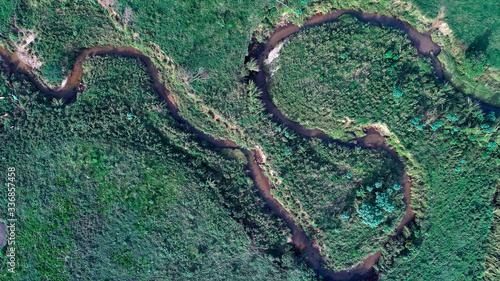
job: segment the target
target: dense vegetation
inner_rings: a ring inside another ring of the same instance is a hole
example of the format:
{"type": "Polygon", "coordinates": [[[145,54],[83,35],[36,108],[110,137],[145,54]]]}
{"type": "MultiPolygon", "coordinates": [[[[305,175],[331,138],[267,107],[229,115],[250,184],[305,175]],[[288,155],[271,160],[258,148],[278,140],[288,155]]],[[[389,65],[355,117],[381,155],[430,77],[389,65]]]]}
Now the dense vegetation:
{"type": "Polygon", "coordinates": [[[500,194],[497,189],[496,197],[493,199],[495,203],[495,208],[493,212],[494,217],[488,238],[488,248],[486,252],[486,263],[485,261],[486,268],[486,272],[484,278],[486,280],[498,280],[500,277],[500,194]]]}
{"type": "MultiPolygon", "coordinates": [[[[22,76],[12,76],[12,87],[3,72],[0,80],[1,165],[15,166],[19,173],[19,219],[23,224],[19,238],[20,279],[106,279],[157,278],[202,279],[309,280],[314,275],[285,243],[290,234],[286,226],[266,210],[246,174],[244,157],[239,150],[216,150],[195,138],[169,116],[167,108],[159,101],[140,62],[128,59],[96,57],[84,64],[87,89],[72,105],[40,95],[22,76]]],[[[101,44],[134,46],[153,58],[167,87],[172,90],[184,118],[199,129],[222,139],[231,138],[245,148],[259,147],[268,158],[261,166],[274,184],[272,192],[312,238],[316,238],[329,267],[336,269],[347,268],[381,247],[400,220],[403,208],[398,184],[402,175],[394,161],[384,152],[349,148],[299,136],[273,120],[263,107],[257,88],[248,78],[258,69],[254,61],[244,64],[251,38],[264,43],[276,24],[291,21],[301,25],[308,15],[344,8],[397,16],[422,30],[431,28],[428,23],[421,24],[418,12],[422,9],[431,20],[445,4],[445,19],[465,47],[456,53],[447,40],[440,58],[455,76],[452,84],[496,105],[499,85],[484,79],[499,62],[498,27],[495,23],[498,6],[492,1],[470,4],[463,2],[413,0],[419,7],[409,10],[403,1],[274,0],[242,1],[22,0],[11,0],[0,3],[0,45],[23,51],[42,79],[55,86],[69,73],[79,50],[101,44]]],[[[498,182],[498,116],[483,113],[462,94],[436,81],[429,59],[419,57],[402,32],[344,17],[339,23],[306,30],[285,46],[270,86],[275,102],[293,119],[311,127],[323,129],[334,137],[347,141],[365,125],[383,123],[392,133],[387,134],[413,177],[412,203],[417,212],[417,223],[407,226],[401,235],[389,238],[377,267],[389,279],[467,279],[482,275],[485,255],[488,279],[495,280],[498,275],[498,209],[491,233],[486,235],[492,218],[490,205],[494,187],[498,182]]]]}
{"type": "Polygon", "coordinates": [[[73,67],[74,59],[81,49],[91,47],[96,44],[120,44],[126,42],[123,34],[114,27],[107,14],[96,1],[82,0],[83,1],[66,0],[62,1],[17,1],[14,10],[14,17],[3,25],[8,28],[2,33],[10,47],[24,50],[32,65],[39,69],[45,80],[49,83],[59,84],[73,67]]]}
{"type": "MultiPolygon", "coordinates": [[[[137,60],[112,57],[96,57],[86,63],[84,80],[89,88],[76,102],[65,106],[40,94],[21,77],[14,76],[12,88],[2,73],[2,110],[9,110],[1,125],[1,167],[16,167],[18,191],[17,195],[18,235],[16,242],[18,263],[16,275],[2,273],[13,280],[39,279],[62,280],[72,279],[93,280],[119,280],[164,278],[228,280],[241,279],[261,280],[310,279],[312,273],[293,253],[290,248],[281,248],[290,232],[282,221],[278,220],[263,207],[262,200],[255,194],[253,185],[245,173],[244,157],[233,151],[223,156],[187,132],[172,119],[152,88],[144,67],[137,60]]],[[[2,189],[2,205],[6,205],[6,189],[2,189]]],[[[7,208],[1,208],[1,217],[6,218],[7,208]]],[[[7,180],[6,170],[1,174],[7,180]]]]}
{"type": "Polygon", "coordinates": [[[324,144],[317,140],[308,142],[293,140],[289,143],[292,148],[288,157],[284,157],[271,148],[267,149],[271,170],[279,175],[274,194],[299,218],[303,225],[319,243],[327,260],[327,265],[338,271],[356,265],[369,255],[375,253],[386,240],[388,234],[393,234],[401,219],[404,208],[400,189],[401,175],[397,165],[384,151],[375,153],[368,150],[340,147],[335,144],[324,144]]]}
{"type": "Polygon", "coordinates": [[[428,17],[433,18],[439,13],[442,17],[439,21],[447,24],[444,28],[444,36],[439,36],[437,40],[442,41],[441,45],[446,45],[439,57],[444,65],[448,79],[456,88],[489,104],[500,107],[500,82],[499,78],[500,64],[500,29],[497,23],[500,6],[497,1],[482,1],[478,2],[458,1],[414,0],[428,17]]]}
{"type": "Polygon", "coordinates": [[[344,16],[336,22],[301,31],[285,44],[278,60],[270,67],[277,69],[269,82],[269,89],[273,100],[293,120],[299,121],[311,128],[320,128],[337,137],[366,125],[377,123],[385,125],[398,138],[398,152],[425,170],[422,175],[416,174],[417,180],[425,182],[425,198],[424,207],[418,216],[419,232],[425,233],[415,251],[392,259],[383,259],[380,268],[387,270],[385,279],[470,279],[481,276],[484,272],[483,264],[487,242],[486,238],[492,218],[491,199],[499,178],[498,119],[493,112],[484,113],[464,96],[438,81],[429,60],[419,56],[403,33],[387,27],[363,23],[350,16],[344,16]],[[346,118],[353,122],[347,128],[344,123],[346,118]]]}
{"type": "MultiPolygon", "coordinates": [[[[430,32],[434,41],[443,47],[439,57],[444,66],[447,78],[457,89],[495,106],[500,106],[500,82],[499,78],[500,64],[500,29],[496,23],[500,9],[500,5],[494,0],[475,2],[464,0],[455,1],[429,0],[385,1],[359,0],[354,1],[322,0],[314,1],[291,0],[287,1],[280,1],[281,5],[271,8],[267,18],[271,23],[275,24],[286,19],[300,25],[304,23],[305,19],[319,12],[327,13],[337,9],[360,10],[364,12],[392,16],[407,22],[421,32],[430,32]]],[[[263,34],[268,34],[267,30],[263,27],[263,34]]]]}

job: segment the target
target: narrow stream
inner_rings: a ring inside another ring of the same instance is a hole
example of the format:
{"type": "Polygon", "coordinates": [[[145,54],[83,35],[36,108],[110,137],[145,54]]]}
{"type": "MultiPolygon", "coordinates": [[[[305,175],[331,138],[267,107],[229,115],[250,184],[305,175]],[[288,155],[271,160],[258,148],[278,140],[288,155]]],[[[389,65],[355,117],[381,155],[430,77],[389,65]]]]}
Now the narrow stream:
{"type": "MultiPolygon", "coordinates": [[[[267,207],[278,217],[284,220],[287,225],[291,230],[293,243],[297,252],[306,253],[306,263],[312,267],[317,274],[329,280],[353,280],[358,279],[362,276],[364,280],[373,279],[377,276],[372,268],[380,253],[368,257],[364,262],[353,269],[339,272],[324,269],[321,265],[324,261],[317,246],[309,238],[305,232],[293,219],[285,208],[271,194],[271,183],[262,171],[255,158],[255,150],[250,151],[242,148],[230,140],[219,140],[197,129],[179,115],[179,108],[170,92],[160,81],[158,71],[151,59],[135,48],[129,47],[116,47],[105,45],[83,50],[76,58],[74,67],[64,87],[56,89],[52,89],[40,82],[29,66],[22,62],[15,52],[11,53],[0,46],[0,56],[11,73],[17,73],[26,75],[39,91],[52,97],[69,101],[76,99],[78,94],[84,87],[82,80],[83,69],[82,65],[84,61],[96,55],[112,55],[135,58],[140,60],[144,63],[153,82],[154,88],[158,94],[166,103],[169,111],[176,121],[187,126],[190,131],[201,139],[208,142],[217,148],[241,149],[246,155],[248,159],[248,169],[259,194],[266,203],[267,207]]],[[[325,134],[318,130],[312,130],[313,134],[308,136],[319,137],[327,141],[333,141],[339,144],[343,144],[331,139],[325,134]]],[[[379,144],[374,142],[366,141],[367,147],[377,148],[379,144]]],[[[266,107],[271,113],[276,114],[270,107],[274,105],[268,100],[266,107]]],[[[283,123],[288,125],[292,122],[283,117],[283,123]]],[[[353,147],[351,144],[344,144],[353,147]]]]}
{"type": "MultiPolygon", "coordinates": [[[[420,33],[408,24],[398,19],[381,15],[349,10],[340,10],[327,14],[319,14],[312,17],[301,28],[291,23],[284,26],[277,28],[265,45],[260,47],[256,57],[260,70],[255,77],[255,81],[262,93],[262,97],[266,110],[271,113],[277,122],[283,124],[292,130],[306,137],[312,137],[319,138],[325,141],[348,147],[354,147],[354,144],[341,142],[328,136],[325,132],[318,129],[309,129],[302,125],[287,118],[274,104],[271,100],[267,88],[267,75],[263,69],[263,64],[269,54],[276,46],[281,41],[303,29],[334,21],[342,15],[347,14],[353,15],[362,21],[384,24],[404,31],[420,54],[430,57],[437,77],[440,81],[445,82],[443,70],[437,56],[442,49],[431,39],[430,34],[420,33]]],[[[409,175],[404,170],[403,164],[394,149],[388,146],[385,138],[372,128],[366,128],[367,136],[355,140],[361,147],[371,149],[381,149],[387,152],[398,165],[402,173],[402,184],[403,200],[405,204],[405,215],[395,231],[400,234],[404,226],[414,220],[415,214],[411,206],[411,184],[409,175]]],[[[373,267],[382,253],[379,251],[365,259],[362,263],[349,271],[335,272],[325,269],[315,261],[308,260],[308,264],[319,274],[330,280],[356,280],[376,277],[373,267]]],[[[313,251],[318,249],[311,244],[307,251],[313,251]]]]}
{"type": "MultiPolygon", "coordinates": [[[[262,171],[255,158],[255,150],[249,151],[240,147],[234,142],[230,140],[219,140],[197,129],[179,115],[179,108],[169,90],[161,83],[157,69],[151,59],[140,51],[132,47],[116,47],[105,45],[83,50],[77,57],[72,71],[64,87],[57,89],[51,89],[38,80],[30,67],[21,61],[15,52],[11,53],[0,46],[0,57],[11,72],[25,74],[40,92],[59,99],[72,100],[76,99],[78,93],[85,89],[82,80],[83,69],[82,65],[84,61],[95,55],[114,55],[139,59],[144,63],[153,82],[154,88],[160,97],[165,101],[170,112],[176,121],[187,126],[189,131],[218,148],[225,148],[240,149],[245,152],[249,162],[248,167],[258,193],[266,203],[269,209],[278,217],[283,219],[291,230],[293,235],[292,241],[297,252],[306,252],[306,263],[319,275],[328,280],[369,280],[378,278],[373,268],[380,255],[380,251],[368,257],[360,264],[353,269],[337,272],[325,269],[322,265],[324,261],[318,248],[309,238],[301,227],[297,225],[286,209],[271,194],[271,183],[262,171]]],[[[410,38],[420,53],[431,58],[438,78],[444,81],[443,73],[439,62],[436,57],[440,50],[439,46],[433,42],[428,34],[421,34],[406,23],[394,18],[373,14],[368,14],[356,11],[338,11],[323,15],[317,15],[308,20],[304,28],[333,21],[343,14],[351,14],[367,22],[374,22],[389,25],[404,31],[410,38]]],[[[343,146],[354,147],[354,144],[340,142],[331,138],[321,130],[310,130],[296,122],[287,119],[285,115],[275,106],[269,98],[266,86],[266,74],[261,70],[256,77],[257,84],[263,93],[262,97],[267,111],[271,113],[278,122],[306,137],[316,137],[328,142],[332,142],[343,146]]],[[[402,171],[403,165],[394,149],[387,146],[385,139],[379,133],[368,128],[366,137],[357,139],[359,145],[365,148],[374,149],[383,149],[397,162],[402,171]]],[[[290,24],[276,30],[258,56],[259,66],[263,61],[278,42],[302,28],[290,24]]],[[[406,213],[401,223],[398,227],[398,231],[415,217],[410,204],[410,187],[409,176],[403,172],[403,190],[406,213]]]]}
{"type": "Polygon", "coordinates": [[[132,47],[116,47],[105,45],[103,46],[95,46],[89,49],[84,49],[77,57],[72,71],[64,87],[59,89],[51,89],[38,80],[36,76],[28,65],[21,61],[15,52],[11,53],[4,48],[0,47],[0,56],[11,72],[25,74],[36,87],[41,92],[52,97],[69,101],[76,99],[78,94],[84,87],[82,80],[83,70],[83,62],[95,55],[113,55],[138,59],[143,62],[146,67],[152,81],[154,88],[158,94],[166,103],[171,114],[176,121],[187,126],[189,131],[218,148],[239,148],[236,143],[230,140],[219,140],[197,129],[179,115],[179,108],[170,92],[161,82],[159,78],[158,70],[150,58],[137,49],[132,47]]]}

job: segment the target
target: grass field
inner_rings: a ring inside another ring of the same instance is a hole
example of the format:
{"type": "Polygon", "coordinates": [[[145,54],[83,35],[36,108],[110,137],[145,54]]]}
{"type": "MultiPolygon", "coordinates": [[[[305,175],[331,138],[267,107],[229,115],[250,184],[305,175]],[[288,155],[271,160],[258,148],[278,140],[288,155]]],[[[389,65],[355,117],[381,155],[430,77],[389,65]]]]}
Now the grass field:
{"type": "Polygon", "coordinates": [[[497,23],[500,10],[500,5],[495,1],[485,1],[473,2],[464,0],[454,1],[438,0],[412,0],[431,18],[437,15],[443,7],[445,16],[443,20],[448,23],[454,33],[454,35],[462,41],[466,50],[466,54],[470,57],[475,56],[487,56],[488,64],[500,70],[500,28],[497,23]]]}

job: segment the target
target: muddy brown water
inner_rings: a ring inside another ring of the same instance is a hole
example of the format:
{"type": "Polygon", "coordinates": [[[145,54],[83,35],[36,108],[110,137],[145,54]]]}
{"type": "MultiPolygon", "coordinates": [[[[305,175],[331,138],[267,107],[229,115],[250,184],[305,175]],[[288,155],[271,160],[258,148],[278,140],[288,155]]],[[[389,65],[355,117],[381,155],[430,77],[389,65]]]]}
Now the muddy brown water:
{"type": "MultiPolygon", "coordinates": [[[[369,280],[378,278],[373,268],[380,255],[380,251],[368,257],[356,267],[348,270],[337,272],[326,269],[321,265],[324,261],[318,248],[301,227],[298,226],[288,212],[270,192],[272,186],[269,180],[264,174],[257,162],[255,156],[256,152],[243,149],[233,141],[217,139],[197,129],[179,115],[179,108],[170,92],[160,81],[158,71],[151,59],[135,48],[129,47],[115,47],[105,45],[82,50],[77,57],[72,71],[64,87],[52,89],[42,83],[28,65],[22,62],[16,54],[0,47],[0,56],[3,60],[3,64],[12,72],[23,74],[43,93],[52,97],[69,101],[76,99],[77,95],[85,89],[82,80],[83,69],[82,65],[84,61],[96,55],[112,55],[135,58],[141,60],[145,65],[153,83],[154,88],[158,94],[166,103],[169,111],[176,121],[187,126],[189,130],[203,140],[208,142],[217,148],[223,148],[242,149],[245,153],[249,161],[248,168],[258,193],[264,200],[268,208],[278,217],[283,219],[292,232],[294,245],[297,251],[306,253],[306,262],[316,273],[328,280],[369,280]]],[[[409,37],[421,54],[431,57],[438,77],[443,80],[441,65],[435,56],[440,52],[439,46],[432,41],[429,35],[419,33],[406,23],[397,19],[374,14],[368,14],[356,11],[337,11],[329,14],[317,15],[308,20],[304,27],[309,27],[320,24],[333,21],[343,14],[351,14],[367,22],[374,22],[389,25],[404,31],[409,37]]],[[[265,108],[281,123],[300,134],[307,137],[316,137],[328,142],[332,142],[351,147],[356,145],[349,143],[343,143],[333,139],[320,130],[310,130],[296,122],[287,119],[285,115],[275,106],[269,98],[266,86],[266,76],[261,70],[256,77],[256,82],[263,92],[262,98],[265,104],[265,108]]],[[[366,136],[357,140],[362,147],[372,149],[382,149],[386,151],[402,166],[402,164],[394,150],[387,146],[385,139],[376,132],[368,130],[366,136]]],[[[300,30],[300,27],[289,24],[276,30],[258,57],[259,65],[279,41],[300,30]]],[[[403,191],[406,208],[406,214],[397,230],[400,231],[404,225],[413,219],[414,215],[410,203],[410,186],[408,174],[403,173],[403,191]]]]}
{"type": "MultiPolygon", "coordinates": [[[[52,97],[69,101],[74,100],[85,87],[82,82],[83,69],[82,65],[84,61],[97,55],[113,55],[140,59],[146,67],[153,83],[154,88],[158,94],[166,103],[169,111],[176,121],[187,126],[191,132],[218,148],[242,149],[230,140],[220,140],[202,132],[190,124],[179,115],[179,108],[170,92],[160,81],[158,71],[151,59],[138,50],[132,47],[117,47],[106,45],[82,50],[75,60],[72,72],[68,77],[64,87],[52,89],[41,82],[31,68],[19,59],[15,52],[11,53],[0,47],[0,56],[11,71],[26,75],[39,91],[52,97]]],[[[322,265],[325,261],[314,241],[309,238],[305,232],[293,219],[285,208],[271,194],[271,183],[262,171],[255,158],[255,152],[243,149],[249,161],[248,167],[252,178],[257,188],[257,192],[264,200],[268,208],[278,217],[283,219],[292,232],[292,242],[297,252],[305,252],[306,262],[319,275],[329,280],[337,280],[378,279],[372,267],[377,261],[380,255],[380,251],[368,257],[360,264],[353,269],[336,272],[326,269],[322,265]]],[[[297,123],[287,119],[283,113],[277,109],[270,100],[266,91],[263,96],[267,110],[277,118],[280,123],[284,124],[299,133],[307,137],[316,137],[326,141],[353,147],[356,145],[339,142],[330,138],[322,130],[309,130],[297,123]]],[[[391,150],[377,136],[381,137],[378,133],[372,132],[358,141],[362,146],[367,148],[391,150]]],[[[281,39],[300,29],[291,25],[279,30],[270,40],[268,45],[269,50],[281,39]]],[[[337,13],[313,17],[307,26],[333,20],[342,14],[337,13]]]]}
{"type": "Polygon", "coordinates": [[[297,252],[304,253],[306,262],[310,267],[314,269],[317,274],[328,280],[355,280],[360,279],[367,280],[376,279],[376,275],[372,268],[380,255],[380,251],[364,260],[360,265],[353,269],[336,272],[323,268],[322,263],[326,262],[322,256],[314,241],[309,238],[304,230],[299,226],[295,222],[288,212],[277,199],[272,196],[271,191],[272,185],[269,180],[264,174],[257,162],[255,156],[256,152],[246,150],[245,152],[249,160],[249,166],[250,174],[256,186],[258,186],[257,192],[265,201],[267,205],[274,213],[278,217],[283,219],[292,232],[292,242],[297,252]]]}
{"type": "MultiPolygon", "coordinates": [[[[378,275],[371,269],[378,258],[379,252],[367,258],[355,268],[338,272],[324,269],[322,265],[324,261],[318,248],[305,232],[293,219],[285,208],[271,194],[271,184],[259,166],[255,158],[255,151],[244,150],[231,140],[220,140],[202,132],[190,124],[179,115],[179,108],[170,92],[160,81],[158,71],[151,59],[135,48],[129,47],[115,47],[106,45],[104,46],[96,46],[89,49],[84,49],[77,57],[72,71],[64,87],[52,89],[38,80],[36,75],[30,67],[20,60],[15,52],[11,53],[0,47],[0,56],[10,72],[24,74],[37,88],[41,92],[52,97],[69,101],[75,100],[84,87],[82,80],[83,69],[82,65],[84,61],[96,55],[112,55],[135,58],[140,60],[145,64],[155,89],[158,94],[166,103],[170,113],[176,121],[187,126],[189,130],[203,140],[207,141],[217,148],[241,149],[246,155],[249,161],[248,168],[258,193],[263,199],[270,210],[278,217],[283,219],[292,232],[292,240],[297,252],[306,253],[306,263],[319,275],[324,277],[328,280],[356,280],[361,278],[365,280],[376,279],[378,275]]],[[[318,137],[328,141],[338,142],[331,139],[320,130],[298,131],[304,135],[311,137],[318,137]]],[[[280,111],[270,110],[272,104],[269,100],[265,106],[274,114],[280,111]]],[[[282,122],[289,125],[294,122],[288,120],[283,116],[282,122]]],[[[296,129],[301,125],[297,124],[296,129]]]]}
{"type": "Polygon", "coordinates": [[[51,89],[46,85],[39,81],[31,68],[19,59],[16,52],[11,53],[4,48],[0,47],[0,55],[10,71],[26,75],[39,91],[52,97],[69,101],[75,100],[78,93],[82,91],[85,87],[82,82],[83,68],[83,63],[88,59],[98,55],[112,55],[139,59],[146,67],[149,74],[155,90],[163,101],[165,101],[170,113],[176,121],[188,127],[189,131],[206,141],[219,148],[239,148],[236,143],[230,140],[220,140],[197,129],[179,115],[179,108],[170,92],[160,80],[158,72],[159,72],[150,58],[137,49],[132,47],[116,47],[108,45],[102,46],[95,46],[91,48],[82,50],[75,60],[73,69],[64,87],[62,88],[51,89]]]}
{"type": "MultiPolygon", "coordinates": [[[[431,38],[429,33],[420,33],[406,23],[398,19],[380,15],[348,10],[341,10],[326,14],[318,14],[309,19],[302,28],[291,23],[277,28],[265,45],[257,54],[257,59],[260,69],[255,78],[255,82],[262,92],[262,97],[266,110],[272,114],[273,118],[290,129],[306,137],[320,138],[324,141],[344,146],[351,147],[358,145],[367,149],[385,150],[398,165],[402,173],[401,181],[402,185],[403,201],[405,205],[405,214],[395,232],[401,233],[403,227],[415,219],[415,214],[411,206],[411,185],[410,178],[404,169],[402,162],[394,149],[388,146],[386,140],[373,128],[366,128],[366,136],[356,139],[356,144],[342,142],[332,138],[323,131],[318,129],[309,129],[297,122],[288,119],[286,115],[271,101],[267,87],[267,75],[263,69],[263,62],[279,42],[303,29],[334,21],[343,14],[350,14],[365,22],[379,23],[393,27],[405,32],[419,53],[431,58],[437,78],[444,82],[444,76],[441,65],[437,57],[441,49],[431,38]]],[[[309,244],[305,251],[318,252],[319,257],[313,256],[307,260],[308,264],[319,274],[330,280],[354,280],[372,278],[377,278],[373,266],[381,255],[380,251],[367,257],[364,261],[352,269],[340,272],[336,272],[323,268],[320,262],[321,258],[318,250],[313,244],[309,244]]]]}
{"type": "MultiPolygon", "coordinates": [[[[364,22],[377,23],[393,27],[402,31],[408,36],[414,46],[420,54],[430,57],[434,67],[436,75],[440,80],[444,82],[444,76],[441,64],[437,58],[437,56],[441,51],[440,46],[434,42],[433,42],[429,33],[420,33],[407,23],[396,18],[370,13],[364,13],[359,11],[349,10],[340,10],[326,14],[317,14],[307,20],[307,21],[302,28],[291,23],[278,27],[267,42],[263,51],[259,56],[260,59],[266,59],[270,51],[275,47],[277,43],[299,31],[305,28],[312,27],[326,23],[333,22],[341,16],[345,14],[352,15],[364,22]]],[[[259,61],[261,65],[263,61],[259,61]]]]}

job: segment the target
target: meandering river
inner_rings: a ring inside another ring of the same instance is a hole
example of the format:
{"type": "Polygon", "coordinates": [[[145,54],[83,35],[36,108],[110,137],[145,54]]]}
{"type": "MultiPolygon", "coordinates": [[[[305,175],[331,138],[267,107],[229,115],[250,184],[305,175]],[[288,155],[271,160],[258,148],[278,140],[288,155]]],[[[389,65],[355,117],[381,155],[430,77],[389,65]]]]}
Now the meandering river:
{"type": "MultiPolygon", "coordinates": [[[[95,55],[114,55],[139,59],[144,63],[153,82],[154,88],[158,94],[166,103],[170,113],[176,121],[187,126],[190,131],[201,139],[208,142],[217,148],[241,149],[246,155],[248,159],[248,169],[259,194],[266,203],[268,208],[278,217],[284,220],[292,232],[292,238],[296,251],[306,253],[306,263],[319,275],[328,280],[366,280],[378,278],[373,268],[380,255],[380,251],[368,257],[360,264],[353,269],[336,272],[326,269],[322,265],[324,260],[319,249],[300,226],[292,218],[289,213],[277,199],[272,196],[271,192],[272,184],[264,174],[256,159],[256,150],[249,151],[238,146],[234,141],[217,139],[197,129],[179,115],[179,108],[170,92],[161,82],[159,78],[159,71],[150,58],[137,49],[130,47],[96,46],[89,49],[84,49],[77,57],[72,71],[63,87],[52,89],[40,81],[30,67],[20,60],[16,53],[11,53],[4,48],[0,47],[0,55],[4,64],[10,72],[25,74],[40,92],[59,99],[72,100],[85,88],[82,82],[83,69],[82,65],[84,61],[95,55]]],[[[406,33],[420,53],[431,58],[438,78],[444,81],[444,76],[439,61],[436,56],[440,51],[440,47],[432,41],[428,34],[418,32],[406,23],[394,18],[381,15],[342,10],[327,14],[314,16],[308,20],[304,27],[300,27],[290,24],[276,29],[266,45],[262,47],[257,57],[260,65],[277,43],[301,29],[333,21],[343,14],[351,14],[366,22],[375,22],[398,28],[406,33]]],[[[414,219],[414,214],[410,202],[410,190],[411,186],[409,176],[404,172],[403,165],[395,150],[389,147],[384,138],[372,128],[367,128],[365,137],[357,139],[358,145],[370,149],[380,149],[386,151],[399,165],[403,173],[402,182],[406,213],[398,228],[398,232],[406,224],[414,219]]],[[[344,143],[329,137],[324,131],[307,129],[300,124],[287,119],[285,115],[275,106],[269,98],[266,86],[266,74],[261,70],[256,77],[256,82],[263,93],[262,97],[267,111],[271,113],[276,121],[306,137],[316,137],[328,142],[350,147],[356,147],[351,143],[344,143]]]]}

